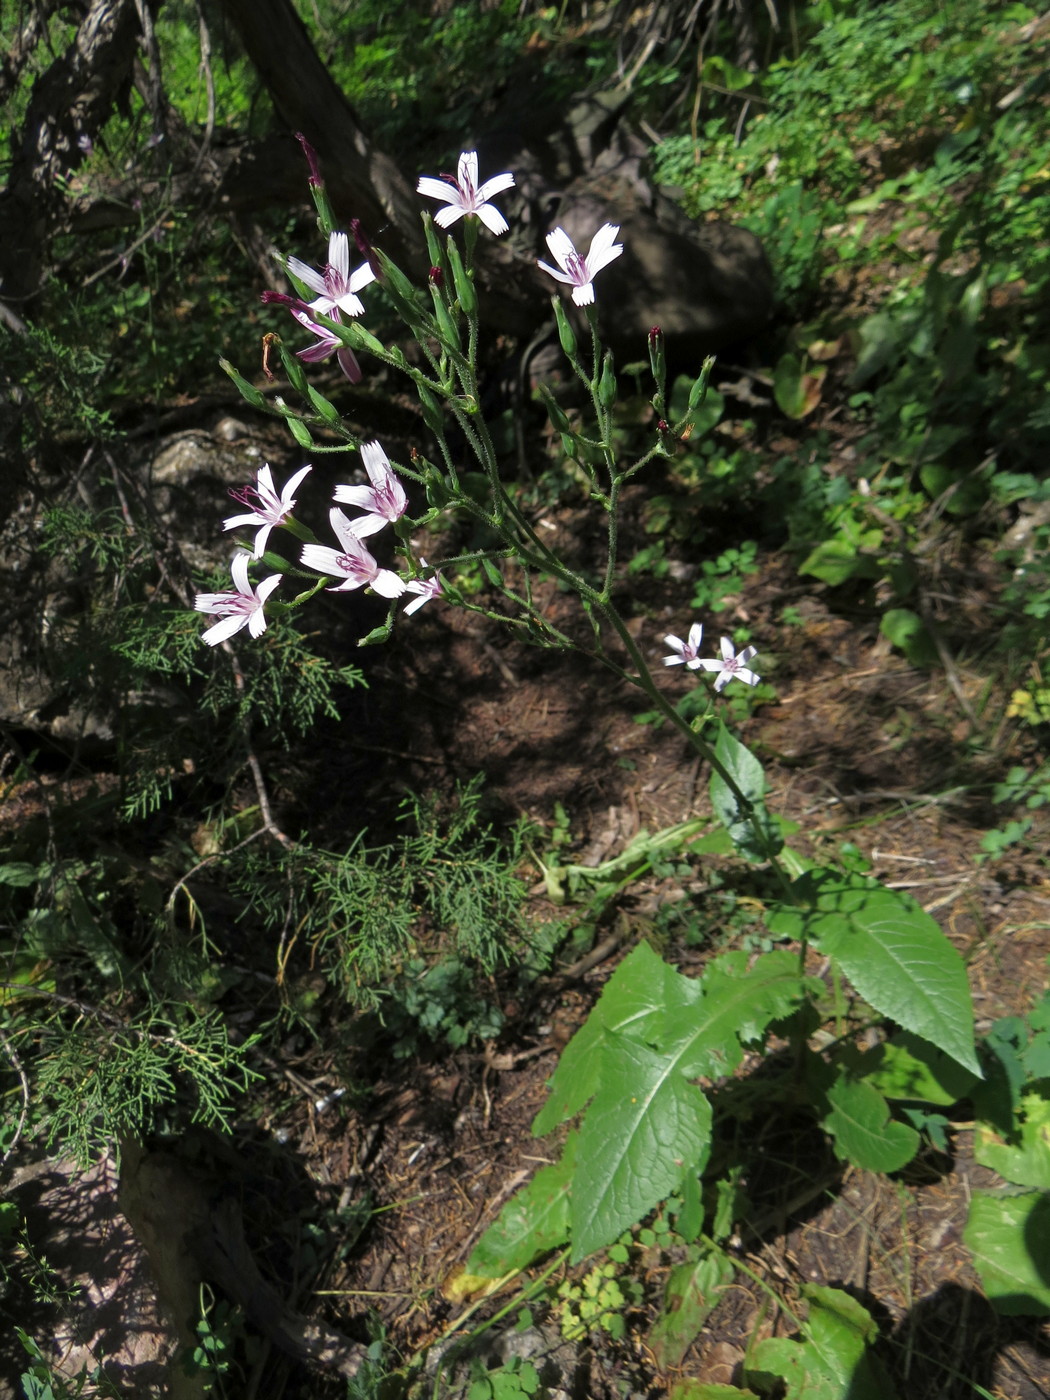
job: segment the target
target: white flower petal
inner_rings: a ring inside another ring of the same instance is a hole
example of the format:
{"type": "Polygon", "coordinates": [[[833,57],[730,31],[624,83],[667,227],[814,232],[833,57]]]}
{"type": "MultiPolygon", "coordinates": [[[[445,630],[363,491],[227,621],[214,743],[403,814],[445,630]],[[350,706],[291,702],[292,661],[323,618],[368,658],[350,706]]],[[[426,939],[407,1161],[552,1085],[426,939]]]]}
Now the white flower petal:
{"type": "Polygon", "coordinates": [[[349,504],[361,509],[368,509],[373,501],[373,488],[365,485],[355,485],[339,484],[335,489],[333,499],[341,504],[349,504]]]}
{"type": "Polygon", "coordinates": [[[293,493],[312,469],[312,465],[307,465],[297,471],[286,484],[281,494],[281,500],[287,510],[294,504],[293,493]]]}
{"type": "Polygon", "coordinates": [[[389,570],[379,568],[370,581],[370,585],[375,592],[387,598],[399,598],[405,590],[405,581],[397,574],[389,570]]]}
{"type": "Polygon", "coordinates": [[[498,236],[508,231],[509,225],[503,216],[493,205],[485,203],[479,205],[474,212],[494,235],[498,236]]]}
{"type": "Polygon", "coordinates": [[[345,570],[339,562],[343,553],[328,546],[309,544],[304,544],[300,558],[302,563],[307,567],[320,572],[340,577],[346,577],[345,570]]]}
{"type": "Polygon", "coordinates": [[[566,269],[569,257],[575,255],[575,247],[565,230],[558,226],[547,235],[546,240],[550,252],[563,271],[566,269]]]}
{"type": "Polygon", "coordinates": [[[349,242],[347,234],[339,232],[332,232],[329,241],[328,261],[329,265],[344,285],[349,275],[349,242]]]}
{"type": "Polygon", "coordinates": [[[608,223],[600,228],[593,237],[586,261],[587,266],[591,279],[599,271],[622,253],[622,245],[614,243],[619,230],[619,226],[608,223]]]}
{"type": "Polygon", "coordinates": [[[230,638],[245,625],[248,619],[246,614],[236,614],[224,618],[206,630],[200,639],[212,647],[230,638]]]}
{"type": "Polygon", "coordinates": [[[541,269],[560,282],[570,285],[574,283],[574,279],[569,275],[563,271],[553,267],[541,260],[537,260],[537,265],[541,269]]]}
{"type": "Polygon", "coordinates": [[[251,556],[245,552],[240,552],[234,556],[231,565],[231,572],[234,584],[238,592],[243,595],[251,595],[252,591],[248,575],[248,566],[251,556]]]}
{"type": "Polygon", "coordinates": [[[495,195],[513,187],[515,183],[515,179],[512,173],[506,173],[491,177],[480,186],[477,192],[478,200],[482,202],[489,200],[495,195]]]}
{"type": "Polygon", "coordinates": [[[256,590],[256,595],[259,601],[260,609],[270,595],[280,583],[282,577],[279,573],[268,577],[259,584],[256,590]]]}
{"type": "Polygon", "coordinates": [[[433,177],[421,176],[418,181],[416,191],[428,197],[447,202],[453,192],[453,187],[443,180],[433,177]]]}
{"type": "Polygon", "coordinates": [[[287,260],[287,269],[313,291],[323,295],[325,289],[325,284],[323,275],[297,258],[290,256],[287,260]]]}
{"type": "Polygon", "coordinates": [[[376,533],[389,523],[385,516],[371,512],[351,521],[351,525],[358,539],[364,538],[376,533]]]}
{"type": "Polygon", "coordinates": [[[240,515],[226,519],[223,523],[224,530],[250,525],[255,526],[258,522],[259,516],[254,512],[240,515]]]}
{"type": "Polygon", "coordinates": [[[461,153],[458,163],[458,181],[461,191],[473,191],[477,188],[478,176],[478,158],[476,150],[461,153]]]}
{"type": "Polygon", "coordinates": [[[438,211],[434,217],[437,225],[443,229],[448,228],[463,216],[465,212],[463,207],[457,204],[443,208],[438,211]]]}

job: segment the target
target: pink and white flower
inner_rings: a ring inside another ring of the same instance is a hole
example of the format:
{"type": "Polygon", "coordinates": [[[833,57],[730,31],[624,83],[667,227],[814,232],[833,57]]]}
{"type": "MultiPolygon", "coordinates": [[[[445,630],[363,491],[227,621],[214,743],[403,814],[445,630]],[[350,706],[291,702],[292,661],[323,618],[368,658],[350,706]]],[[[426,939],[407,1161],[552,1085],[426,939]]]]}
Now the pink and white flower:
{"type": "Polygon", "coordinates": [[[258,472],[256,485],[230,489],[229,494],[235,501],[249,508],[247,513],[228,518],[224,521],[223,528],[228,530],[244,526],[258,526],[252,558],[257,560],[264,554],[269,534],[273,528],[280,526],[293,511],[295,504],[294,491],[312,468],[308,464],[293,475],[278,496],[274,487],[271,470],[267,463],[258,472]]]}
{"type": "Polygon", "coordinates": [[[250,556],[247,552],[240,552],[232,559],[231,570],[235,591],[196,594],[194,610],[220,615],[222,619],[202,633],[202,640],[211,646],[227,640],[246,625],[252,637],[260,637],[267,625],[263,609],[266,600],[281,581],[281,575],[272,575],[261,581],[254,590],[247,575],[250,556]]]}
{"type": "Polygon", "coordinates": [[[386,454],[378,442],[361,444],[361,453],[371,485],[337,485],[333,498],[338,502],[358,507],[368,513],[349,522],[357,537],[367,537],[400,518],[407,508],[407,498],[404,490],[392,469],[386,454]]]}
{"type": "Polygon", "coordinates": [[[674,635],[665,635],[664,642],[675,654],[664,657],[664,664],[668,666],[684,664],[691,670],[699,669],[703,664],[699,659],[698,654],[702,639],[702,623],[693,623],[689,630],[686,642],[674,635]]]}
{"type": "Polygon", "coordinates": [[[369,585],[380,596],[397,599],[405,590],[405,581],[395,572],[381,568],[354,530],[352,523],[342,511],[334,507],[330,511],[330,523],[343,548],[337,550],[327,546],[311,544],[304,545],[300,560],[306,567],[343,579],[341,583],[328,591],[348,591],[369,585]]]}
{"type": "MultiPolygon", "coordinates": [[[[404,611],[407,616],[414,613],[430,600],[441,596],[444,590],[443,581],[439,570],[435,570],[429,579],[419,578],[408,580],[405,585],[405,591],[419,595],[406,605],[404,611]]],[[[427,568],[425,559],[420,557],[420,567],[427,568]]]]}
{"type": "MultiPolygon", "coordinates": [[[[362,370],[354,352],[349,346],[344,345],[336,334],[331,329],[312,320],[307,310],[293,307],[290,312],[300,324],[317,338],[316,343],[296,352],[297,357],[307,363],[320,362],[330,357],[333,352],[344,375],[352,383],[358,383],[362,378],[362,370]]],[[[340,321],[337,309],[330,313],[330,319],[340,321]]]]}
{"type": "Polygon", "coordinates": [[[434,217],[439,227],[447,228],[465,215],[477,215],[492,233],[498,236],[506,232],[509,226],[500,211],[487,202],[493,196],[515,186],[514,176],[508,172],[495,176],[478,185],[478,157],[476,151],[461,152],[458,164],[458,179],[446,174],[440,178],[421,176],[417,185],[417,192],[445,203],[446,207],[439,210],[434,217]]]}
{"type": "Polygon", "coordinates": [[[705,671],[718,673],[714,683],[715,691],[721,691],[731,680],[736,679],[752,686],[759,684],[761,677],[747,665],[757,654],[757,649],[752,646],[745,647],[737,656],[732,640],[722,636],[720,646],[722,656],[720,660],[703,660],[698,663],[705,671]]]}
{"type": "Polygon", "coordinates": [[[558,227],[547,235],[546,244],[559,267],[553,267],[539,259],[538,266],[557,280],[573,287],[572,298],[577,306],[591,305],[594,300],[593,277],[623,252],[623,245],[614,241],[619,232],[619,225],[604,223],[593,236],[586,258],[577,252],[572,241],[562,227],[558,227]]]}
{"type": "Polygon", "coordinates": [[[352,317],[362,315],[364,306],[356,294],[375,279],[372,268],[366,263],[351,273],[348,236],[344,233],[332,232],[329,239],[328,264],[322,274],[296,258],[288,257],[287,268],[303,283],[318,295],[308,306],[316,313],[331,316],[336,309],[352,317]]]}

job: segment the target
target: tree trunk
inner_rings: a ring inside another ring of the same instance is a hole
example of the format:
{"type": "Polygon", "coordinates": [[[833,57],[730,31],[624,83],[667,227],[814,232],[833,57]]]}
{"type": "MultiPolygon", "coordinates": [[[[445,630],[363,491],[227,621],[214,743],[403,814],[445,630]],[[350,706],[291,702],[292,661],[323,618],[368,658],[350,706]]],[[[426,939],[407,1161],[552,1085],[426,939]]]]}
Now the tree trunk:
{"type": "Polygon", "coordinates": [[[425,248],[419,214],[419,203],[412,186],[389,156],[376,149],[361,128],[349,104],[318,55],[306,29],[288,0],[222,0],[223,7],[284,121],[293,132],[303,132],[331,173],[326,175],[335,196],[341,186],[353,191],[353,209],[335,209],[340,219],[359,218],[367,231],[396,261],[422,264],[425,248]]]}
{"type": "Polygon", "coordinates": [[[15,147],[8,184],[0,194],[0,297],[18,310],[41,289],[47,273],[47,257],[51,235],[66,213],[63,183],[69,172],[78,168],[97,133],[107,119],[122,88],[129,84],[139,26],[134,0],[93,0],[71,45],[34,84],[21,135],[15,147]]]}

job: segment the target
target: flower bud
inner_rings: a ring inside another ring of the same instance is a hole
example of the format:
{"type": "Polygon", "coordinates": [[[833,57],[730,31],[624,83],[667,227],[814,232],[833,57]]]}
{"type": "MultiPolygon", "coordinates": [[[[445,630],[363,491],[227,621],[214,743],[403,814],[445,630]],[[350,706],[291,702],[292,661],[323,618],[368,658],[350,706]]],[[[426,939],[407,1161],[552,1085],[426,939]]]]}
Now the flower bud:
{"type": "Polygon", "coordinates": [[[714,357],[710,356],[704,360],[701,372],[691,389],[688,400],[688,410],[691,412],[701,404],[706,395],[709,379],[715,363],[714,357]]]}
{"type": "Polygon", "coordinates": [[[297,132],[294,137],[300,144],[309,166],[310,174],[309,178],[311,186],[320,187],[324,182],[320,170],[318,156],[312,145],[302,132],[297,132]]]}
{"type": "Polygon", "coordinates": [[[553,298],[552,302],[556,319],[560,343],[563,351],[570,359],[575,358],[577,351],[577,343],[575,335],[564,306],[559,298],[553,298]]]}
{"type": "Polygon", "coordinates": [[[650,360],[653,375],[658,385],[662,385],[666,372],[666,368],[663,333],[660,327],[654,325],[648,333],[648,344],[650,360]]]}
{"type": "Polygon", "coordinates": [[[613,365],[612,353],[606,350],[601,377],[598,386],[598,397],[603,406],[607,408],[613,404],[616,398],[617,390],[617,383],[613,365]]]}
{"type": "Polygon", "coordinates": [[[439,437],[444,432],[444,423],[440,403],[427,386],[421,383],[417,383],[417,394],[419,399],[424,420],[428,428],[439,437]]]}
{"type": "Polygon", "coordinates": [[[463,265],[458,248],[451,236],[448,241],[448,256],[451,267],[457,299],[465,315],[470,316],[475,315],[477,308],[477,300],[474,285],[463,265]]]}

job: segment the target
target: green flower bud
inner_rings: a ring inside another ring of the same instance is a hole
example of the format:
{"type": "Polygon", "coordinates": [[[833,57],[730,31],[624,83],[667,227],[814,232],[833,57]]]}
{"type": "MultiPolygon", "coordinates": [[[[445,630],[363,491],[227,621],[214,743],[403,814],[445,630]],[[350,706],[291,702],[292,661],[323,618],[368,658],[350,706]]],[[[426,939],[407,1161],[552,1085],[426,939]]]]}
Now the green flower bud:
{"type": "Polygon", "coordinates": [[[560,342],[563,352],[571,359],[575,357],[577,352],[577,341],[567,313],[560,298],[554,296],[552,300],[560,342]]]}
{"type": "Polygon", "coordinates": [[[473,282],[464,267],[455,240],[451,236],[448,241],[448,259],[451,267],[457,298],[464,313],[468,316],[475,315],[477,308],[477,298],[473,282]]]}
{"type": "Polygon", "coordinates": [[[701,404],[706,396],[709,379],[715,363],[714,356],[709,356],[704,361],[701,373],[690,390],[688,401],[688,410],[691,412],[701,404]]]}
{"type": "Polygon", "coordinates": [[[598,397],[603,406],[609,408],[615,401],[617,393],[617,383],[613,365],[612,353],[606,350],[601,377],[598,386],[598,397]]]}

